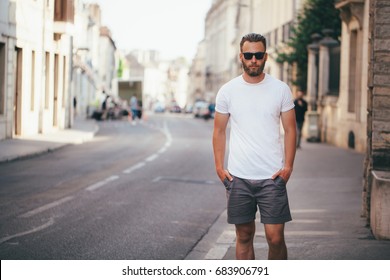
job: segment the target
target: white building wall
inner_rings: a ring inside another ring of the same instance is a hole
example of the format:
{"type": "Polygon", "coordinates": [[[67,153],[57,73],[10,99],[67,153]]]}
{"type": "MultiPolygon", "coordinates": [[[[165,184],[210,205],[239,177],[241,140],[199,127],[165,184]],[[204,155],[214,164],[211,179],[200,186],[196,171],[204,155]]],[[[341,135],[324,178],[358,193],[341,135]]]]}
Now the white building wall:
{"type": "Polygon", "coordinates": [[[331,143],[338,146],[348,148],[348,136],[351,131],[355,136],[355,149],[360,152],[366,152],[367,132],[367,89],[368,79],[369,31],[369,1],[365,0],[361,7],[362,15],[360,22],[356,17],[352,17],[349,22],[343,21],[342,22],[340,69],[340,88],[337,106],[338,117],[336,121],[337,125],[337,134],[335,140],[331,143]],[[361,73],[356,78],[360,86],[359,93],[355,95],[356,101],[355,112],[349,112],[348,108],[349,98],[349,84],[351,73],[355,73],[357,68],[361,73]],[[350,69],[350,58],[352,49],[356,50],[356,65],[355,69],[350,69]],[[357,45],[351,46],[351,38],[352,30],[358,31],[357,45]]]}
{"type": "Polygon", "coordinates": [[[178,104],[182,109],[187,104],[187,100],[188,80],[188,68],[186,67],[181,67],[179,70],[178,76],[178,80],[176,92],[176,99],[178,104]]]}
{"type": "MultiPolygon", "coordinates": [[[[54,22],[54,0],[50,1],[42,1],[45,8],[44,39],[43,48],[45,53],[49,53],[49,76],[44,78],[49,80],[49,91],[47,96],[43,96],[44,101],[47,97],[48,102],[44,102],[42,117],[42,125],[38,119],[38,132],[45,133],[59,129],[63,129],[71,125],[66,117],[69,115],[66,111],[72,110],[69,96],[69,70],[71,66],[72,40],[74,27],[73,23],[67,22],[54,22]],[[58,34],[59,39],[53,40],[54,33],[58,34]],[[57,60],[57,68],[56,65],[56,58],[57,60]]],[[[44,57],[46,61],[46,54],[43,54],[44,57]]],[[[44,89],[45,81],[42,86],[44,89]]],[[[47,65],[45,61],[43,65],[47,65]]]]}
{"type": "MultiPolygon", "coordinates": [[[[100,84],[98,73],[98,67],[100,59],[99,46],[100,11],[98,6],[85,4],[80,0],[75,0],[75,23],[76,29],[71,21],[72,15],[67,15],[69,22],[54,21],[54,8],[55,0],[1,0],[0,5],[0,41],[5,58],[0,72],[3,76],[1,88],[4,101],[0,115],[0,140],[17,136],[26,136],[38,133],[46,133],[56,130],[71,127],[73,120],[73,96],[77,96],[78,110],[84,112],[96,99],[100,84]],[[16,76],[21,81],[19,98],[15,98],[16,86],[16,76]],[[72,66],[75,61],[71,60],[73,55],[81,62],[74,71],[72,66]],[[16,50],[20,51],[21,55],[18,63],[16,50]],[[18,65],[19,73],[15,73],[18,65]]],[[[116,73],[115,46],[108,46],[111,55],[107,59],[109,75],[107,75],[107,84],[111,89],[112,81],[116,73]]]]}
{"type": "Polygon", "coordinates": [[[1,53],[2,61],[0,72],[2,76],[1,78],[0,91],[0,98],[2,98],[0,114],[0,140],[12,137],[12,116],[13,86],[12,79],[14,75],[12,65],[14,65],[13,61],[14,39],[16,35],[15,30],[10,28],[9,19],[9,0],[5,0],[0,2],[0,42],[2,45],[1,53]]]}
{"type": "Polygon", "coordinates": [[[238,52],[236,46],[234,46],[234,41],[236,37],[236,25],[235,27],[238,4],[238,0],[233,0],[221,1],[214,1],[212,6],[207,14],[205,28],[205,42],[207,51],[205,56],[206,66],[206,73],[208,73],[208,77],[206,81],[206,88],[205,99],[212,99],[216,94],[220,87],[231,78],[231,74],[233,71],[234,63],[237,59],[238,52]]]}
{"type": "Polygon", "coordinates": [[[198,45],[196,54],[193,60],[190,68],[189,75],[188,93],[187,100],[189,104],[193,104],[196,100],[205,99],[205,89],[206,91],[205,84],[206,66],[205,61],[206,49],[206,45],[203,39],[198,45]]]}
{"type": "Polygon", "coordinates": [[[46,15],[44,8],[44,1],[21,1],[17,1],[10,1],[10,5],[9,18],[12,28],[15,28],[15,34],[14,47],[19,48],[22,54],[21,64],[19,64],[20,70],[21,87],[20,96],[16,102],[15,98],[15,94],[16,67],[17,63],[15,50],[9,49],[8,55],[13,61],[8,78],[8,82],[12,84],[8,96],[8,105],[10,109],[8,113],[7,117],[11,124],[11,134],[7,133],[7,139],[17,135],[24,136],[39,133],[39,116],[41,109],[40,103],[43,93],[43,82],[42,75],[44,67],[43,56],[43,41],[44,19],[46,15]],[[14,104],[16,104],[17,118],[13,112],[14,104]],[[33,63],[33,51],[35,58],[33,63]],[[34,95],[32,98],[32,91],[34,91],[34,95]]]}
{"type": "Polygon", "coordinates": [[[242,73],[241,66],[239,59],[239,44],[243,35],[253,32],[265,35],[268,41],[267,51],[269,56],[266,66],[265,71],[278,78],[285,80],[288,79],[287,70],[281,65],[276,62],[276,56],[275,52],[276,48],[285,48],[286,39],[283,35],[283,26],[290,23],[295,20],[298,12],[305,0],[228,0],[224,1],[220,0],[215,0],[207,15],[205,22],[205,43],[206,47],[205,62],[205,72],[208,74],[205,82],[205,95],[206,99],[213,97],[221,86],[230,79],[242,73]]]}
{"type": "Polygon", "coordinates": [[[275,0],[271,1],[263,0],[253,1],[254,5],[253,9],[254,17],[253,21],[254,31],[267,37],[267,45],[268,59],[265,71],[277,78],[288,82],[286,75],[283,75],[283,66],[276,62],[276,50],[283,50],[286,46],[285,37],[283,33],[283,26],[290,24],[295,21],[300,10],[305,1],[306,0],[275,0]]]}
{"type": "MultiPolygon", "coordinates": [[[[162,85],[165,82],[163,76],[158,67],[158,65],[148,65],[150,66],[146,66],[144,70],[143,97],[146,100],[156,100],[161,93],[162,85]]],[[[145,108],[149,107],[145,103],[146,107],[145,108]]]]}
{"type": "Polygon", "coordinates": [[[116,75],[116,59],[115,55],[116,49],[114,44],[110,37],[106,36],[100,36],[99,45],[99,59],[100,57],[99,64],[99,78],[101,82],[101,85],[110,95],[117,96],[117,92],[113,90],[112,85],[112,81],[116,75]]]}
{"type": "Polygon", "coordinates": [[[99,110],[105,97],[102,92],[105,88],[108,94],[112,94],[111,89],[111,77],[105,71],[112,71],[112,69],[101,70],[109,64],[106,55],[103,55],[103,51],[107,49],[106,41],[100,37],[101,20],[100,15],[100,7],[95,4],[86,4],[81,0],[77,0],[75,7],[75,32],[73,58],[75,62],[75,68],[73,69],[72,94],[77,100],[77,114],[84,116],[91,116],[94,110],[99,110]],[[103,84],[102,79],[105,75],[108,81],[103,84]]]}

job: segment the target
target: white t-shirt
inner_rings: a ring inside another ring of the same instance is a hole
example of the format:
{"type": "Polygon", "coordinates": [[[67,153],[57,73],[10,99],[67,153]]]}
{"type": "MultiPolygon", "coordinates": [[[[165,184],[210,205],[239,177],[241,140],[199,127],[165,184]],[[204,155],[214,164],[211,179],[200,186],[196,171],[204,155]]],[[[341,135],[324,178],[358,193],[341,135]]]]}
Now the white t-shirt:
{"type": "Polygon", "coordinates": [[[228,163],[228,169],[231,174],[240,178],[258,180],[271,178],[274,173],[283,168],[284,156],[280,133],[280,118],[281,112],[285,112],[294,108],[293,98],[290,88],[283,82],[265,73],[264,79],[260,83],[254,84],[248,83],[243,79],[242,75],[235,78],[222,86],[217,95],[216,100],[216,111],[223,114],[230,114],[230,122],[231,126],[228,163]]]}

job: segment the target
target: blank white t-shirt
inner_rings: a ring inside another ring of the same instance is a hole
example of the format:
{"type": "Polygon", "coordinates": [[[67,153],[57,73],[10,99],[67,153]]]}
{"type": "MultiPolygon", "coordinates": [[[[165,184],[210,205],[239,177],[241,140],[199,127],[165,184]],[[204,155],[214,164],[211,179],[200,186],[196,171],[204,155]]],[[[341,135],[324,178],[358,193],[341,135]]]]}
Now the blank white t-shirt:
{"type": "Polygon", "coordinates": [[[294,108],[293,98],[290,88],[283,82],[265,73],[264,79],[260,83],[254,84],[248,83],[243,79],[242,75],[233,79],[221,87],[216,98],[216,111],[223,114],[230,114],[230,122],[231,126],[229,147],[228,168],[229,172],[234,176],[246,179],[258,180],[271,178],[274,173],[283,168],[284,163],[284,158],[283,147],[280,134],[280,118],[281,112],[285,112],[294,108]]]}

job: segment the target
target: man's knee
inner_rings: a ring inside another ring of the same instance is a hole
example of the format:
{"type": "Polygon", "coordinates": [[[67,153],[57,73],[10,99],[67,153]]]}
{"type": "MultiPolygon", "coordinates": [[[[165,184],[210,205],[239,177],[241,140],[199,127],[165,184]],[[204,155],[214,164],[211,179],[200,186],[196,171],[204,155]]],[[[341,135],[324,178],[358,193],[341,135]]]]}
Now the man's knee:
{"type": "Polygon", "coordinates": [[[275,247],[282,246],[285,244],[284,237],[284,225],[265,225],[266,237],[269,246],[273,246],[275,247]]]}
{"type": "Polygon", "coordinates": [[[255,232],[255,228],[254,224],[250,223],[249,224],[241,225],[236,225],[236,237],[238,242],[242,244],[248,243],[253,241],[254,236],[255,232]]]}
{"type": "Polygon", "coordinates": [[[267,236],[267,241],[269,245],[269,246],[276,247],[284,246],[285,243],[284,238],[283,236],[279,235],[269,235],[271,236],[267,236]]]}

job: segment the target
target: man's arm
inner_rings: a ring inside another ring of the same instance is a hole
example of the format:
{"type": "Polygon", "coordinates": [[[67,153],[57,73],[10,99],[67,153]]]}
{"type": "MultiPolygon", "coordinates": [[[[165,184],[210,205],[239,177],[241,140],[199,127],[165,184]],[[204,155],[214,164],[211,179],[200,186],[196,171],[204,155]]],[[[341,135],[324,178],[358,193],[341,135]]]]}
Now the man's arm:
{"type": "Polygon", "coordinates": [[[276,178],[277,176],[281,176],[287,183],[292,173],[296,150],[296,126],[295,111],[296,110],[292,109],[288,111],[281,113],[281,119],[283,127],[285,132],[284,139],[284,146],[285,160],[284,167],[275,174],[272,178],[276,178]]]}
{"type": "Polygon", "coordinates": [[[225,178],[232,180],[232,178],[228,171],[224,169],[224,163],[226,144],[226,128],[229,120],[230,114],[223,114],[216,112],[214,119],[213,142],[213,146],[215,165],[216,170],[217,174],[222,182],[225,178]]]}

